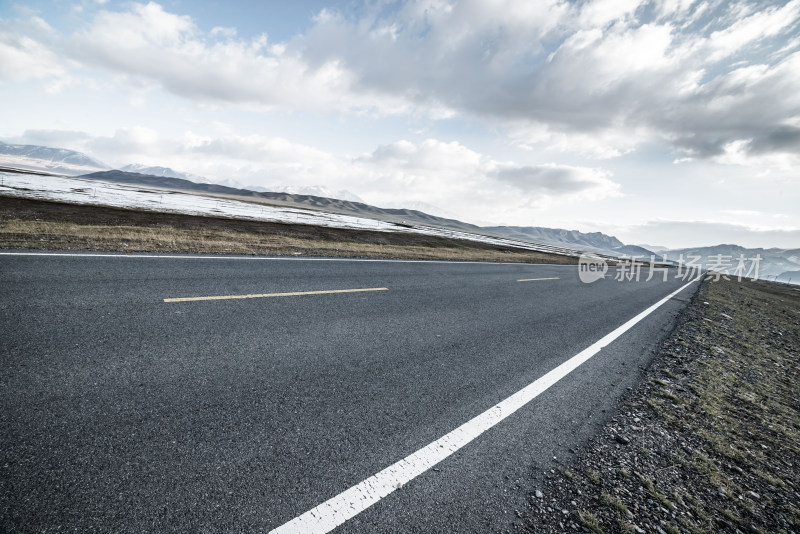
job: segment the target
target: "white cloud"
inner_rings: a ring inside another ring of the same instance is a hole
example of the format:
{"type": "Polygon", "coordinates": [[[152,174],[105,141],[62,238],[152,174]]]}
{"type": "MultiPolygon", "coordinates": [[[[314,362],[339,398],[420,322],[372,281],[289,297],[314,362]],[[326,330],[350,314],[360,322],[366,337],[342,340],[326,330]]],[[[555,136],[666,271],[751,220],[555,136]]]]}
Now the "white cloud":
{"type": "Polygon", "coordinates": [[[201,154],[205,157],[214,156],[253,162],[269,162],[273,164],[295,164],[299,162],[308,162],[323,163],[331,160],[332,156],[325,152],[303,145],[291,142],[283,138],[259,136],[260,135],[242,136],[233,135],[222,137],[201,137],[188,133],[187,138],[187,149],[197,154],[201,154]]]}
{"type": "Polygon", "coordinates": [[[95,153],[101,153],[113,159],[120,159],[132,154],[143,154],[149,157],[162,157],[170,155],[173,147],[169,146],[161,140],[158,132],[150,128],[138,126],[136,127],[119,129],[110,137],[99,137],[91,139],[86,145],[95,153]]]}
{"type": "Polygon", "coordinates": [[[502,167],[495,172],[497,179],[514,186],[525,192],[537,192],[556,195],[563,194],[590,193],[598,197],[610,196],[618,192],[620,186],[608,179],[609,173],[597,169],[551,164],[531,166],[513,166],[502,167]]]}
{"type": "Polygon", "coordinates": [[[747,248],[772,247],[796,249],[800,240],[800,228],[792,227],[779,227],[751,226],[747,224],[748,216],[741,216],[742,223],[733,223],[708,220],[653,220],[641,225],[615,228],[614,234],[626,243],[646,242],[673,248],[684,248],[710,246],[722,244],[736,244],[747,248]]]}
{"type": "Polygon", "coordinates": [[[760,176],[766,176],[770,170],[783,171],[790,171],[800,167],[800,130],[795,129],[784,131],[779,131],[768,134],[765,138],[757,139],[737,140],[727,143],[721,147],[721,153],[713,158],[715,162],[726,165],[736,165],[758,167],[762,169],[760,176]]]}
{"type": "Polygon", "coordinates": [[[435,205],[468,221],[529,223],[536,209],[555,206],[585,205],[620,193],[620,186],[611,180],[610,173],[601,169],[547,163],[528,165],[496,160],[458,143],[431,139],[416,143],[403,140],[377,147],[373,152],[356,157],[337,155],[279,137],[226,135],[217,137],[198,135],[188,131],[182,138],[165,138],[149,127],[133,127],[118,130],[107,136],[91,136],[82,132],[58,130],[29,130],[13,142],[48,144],[85,152],[117,168],[132,163],[164,166],[223,182],[264,187],[279,184],[286,186],[320,185],[333,190],[347,189],[375,205],[415,204],[422,202],[435,205]]]}
{"type": "Polygon", "coordinates": [[[583,27],[602,28],[611,23],[631,17],[643,2],[639,1],[623,0],[598,0],[585,4],[580,14],[580,19],[583,27]]]}
{"type": "Polygon", "coordinates": [[[620,186],[609,178],[610,174],[600,169],[546,163],[537,165],[522,165],[512,162],[501,162],[469,149],[459,143],[429,139],[419,144],[403,141],[379,147],[370,155],[358,159],[361,169],[367,171],[372,183],[384,190],[361,194],[366,198],[379,196],[377,203],[394,202],[393,196],[404,195],[410,200],[423,200],[443,207],[466,218],[472,213],[484,211],[487,220],[500,221],[514,220],[519,221],[529,220],[535,210],[558,205],[569,205],[584,201],[595,201],[620,194],[620,186]]]}
{"type": "Polygon", "coordinates": [[[232,38],[236,37],[237,33],[236,28],[232,27],[214,27],[209,33],[210,37],[222,36],[228,38],[232,38]]]}
{"type": "MultiPolygon", "coordinates": [[[[20,34],[0,21],[0,83],[10,81],[18,82],[33,79],[59,80],[64,81],[67,77],[67,71],[57,53],[50,49],[48,45],[35,38],[20,34]]],[[[41,19],[33,19],[44,23],[41,19]]]]}
{"type": "Polygon", "coordinates": [[[372,165],[390,165],[395,168],[411,171],[438,172],[445,170],[449,172],[459,172],[470,171],[481,166],[482,156],[457,142],[444,142],[432,139],[428,139],[418,145],[404,140],[388,145],[379,147],[367,159],[372,165]]]}
{"type": "Polygon", "coordinates": [[[236,39],[236,29],[216,27],[204,34],[189,17],[168,13],[161,5],[151,2],[147,4],[133,4],[131,10],[122,12],[102,11],[91,22],[86,29],[66,39],[65,46],[69,54],[85,64],[157,82],[170,92],[193,99],[262,106],[266,108],[285,106],[301,109],[367,108],[384,105],[388,110],[399,101],[388,97],[370,99],[369,93],[352,87],[352,78],[337,57],[312,65],[305,60],[300,52],[281,43],[269,43],[266,34],[250,39],[236,39]]]}
{"type": "MultiPolygon", "coordinates": [[[[425,114],[435,120],[455,117],[478,117],[523,147],[537,145],[599,157],[617,157],[653,140],[671,143],[683,156],[712,159],[724,153],[726,145],[741,140],[767,138],[790,122],[800,120],[800,53],[790,46],[800,20],[800,0],[765,8],[749,2],[693,2],[686,0],[597,0],[584,2],[508,0],[427,0],[386,4],[366,4],[349,17],[335,11],[320,11],[309,30],[285,42],[270,42],[265,35],[242,39],[232,27],[202,31],[191,17],[170,12],[157,3],[132,4],[125,10],[101,10],[77,32],[49,38],[33,16],[26,24],[0,27],[0,80],[63,79],[79,71],[69,60],[154,84],[188,99],[263,108],[425,114]]],[[[738,164],[750,164],[750,153],[745,153],[738,164]]],[[[132,102],[144,103],[141,95],[132,102]]]]}
{"type": "Polygon", "coordinates": [[[776,6],[771,6],[738,20],[726,28],[713,32],[710,37],[710,45],[713,50],[710,60],[717,61],[737,52],[748,45],[766,38],[775,36],[796,25],[800,12],[800,1],[792,0],[780,8],[776,6]]]}
{"type": "Polygon", "coordinates": [[[668,18],[678,16],[684,16],[694,4],[693,10],[696,14],[707,8],[707,3],[699,2],[696,0],[664,0],[655,2],[657,11],[660,18],[668,18]]]}
{"type": "Polygon", "coordinates": [[[60,148],[68,148],[76,150],[80,150],[84,149],[83,143],[91,139],[90,135],[84,132],[72,130],[65,130],[50,129],[46,130],[26,130],[22,135],[6,139],[9,143],[39,145],[60,148]]]}
{"type": "Polygon", "coordinates": [[[766,43],[768,38],[790,38],[799,18],[795,1],[781,8],[757,9],[750,4],[700,3],[691,8],[691,2],[656,3],[655,8],[644,4],[611,1],[570,4],[555,2],[518,2],[514,6],[535,6],[534,12],[522,15],[490,6],[482,10],[480,1],[421,3],[428,10],[423,18],[419,3],[373,18],[350,19],[328,14],[303,38],[305,56],[319,62],[336,56],[350,72],[357,86],[406,97],[419,107],[444,106],[461,115],[481,117],[493,124],[508,125],[512,138],[528,146],[535,143],[606,157],[624,154],[641,143],[655,140],[671,142],[699,157],[713,157],[721,145],[741,137],[744,132],[761,136],[799,114],[794,102],[800,91],[800,73],[788,51],[776,56],[767,54],[781,45],[766,43]],[[739,60],[733,71],[719,60],[739,60]],[[758,114],[767,100],[770,108],[758,114]],[[586,142],[593,137],[603,142],[586,142]]]}

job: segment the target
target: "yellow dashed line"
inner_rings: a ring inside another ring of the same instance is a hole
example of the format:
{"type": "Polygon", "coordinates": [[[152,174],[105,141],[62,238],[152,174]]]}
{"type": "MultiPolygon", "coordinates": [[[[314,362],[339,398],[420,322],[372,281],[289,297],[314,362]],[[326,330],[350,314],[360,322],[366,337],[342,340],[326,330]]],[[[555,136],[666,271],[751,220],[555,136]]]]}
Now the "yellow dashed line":
{"type": "Polygon", "coordinates": [[[190,297],[178,298],[165,298],[163,301],[169,303],[178,302],[203,301],[237,299],[246,299],[291,296],[316,295],[327,294],[349,293],[362,292],[385,291],[389,288],[364,288],[361,289],[325,290],[298,292],[272,293],[262,294],[231,295],[221,296],[190,297]]]}

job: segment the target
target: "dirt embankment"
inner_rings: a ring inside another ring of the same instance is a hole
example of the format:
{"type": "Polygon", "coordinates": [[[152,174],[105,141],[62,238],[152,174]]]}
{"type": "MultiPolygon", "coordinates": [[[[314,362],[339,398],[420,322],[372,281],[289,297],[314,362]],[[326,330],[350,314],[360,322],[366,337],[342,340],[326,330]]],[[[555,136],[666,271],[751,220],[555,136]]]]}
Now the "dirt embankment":
{"type": "Polygon", "coordinates": [[[469,241],[402,232],[384,232],[342,229],[316,226],[185,215],[31,200],[0,196],[0,248],[150,252],[332,256],[345,257],[427,259],[575,264],[578,258],[469,241]]]}
{"type": "Polygon", "coordinates": [[[529,532],[778,533],[800,533],[800,289],[778,284],[731,280],[705,283],[662,348],[642,385],[627,394],[618,413],[584,450],[558,468],[542,474],[531,492],[529,509],[517,512],[524,520],[516,527],[529,532]]]}

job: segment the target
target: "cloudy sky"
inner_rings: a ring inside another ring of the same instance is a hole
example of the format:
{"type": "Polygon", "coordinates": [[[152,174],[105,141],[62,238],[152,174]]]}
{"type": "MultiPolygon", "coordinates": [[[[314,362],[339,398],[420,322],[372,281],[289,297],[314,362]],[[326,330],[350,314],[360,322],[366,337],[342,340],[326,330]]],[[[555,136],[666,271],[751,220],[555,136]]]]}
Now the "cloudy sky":
{"type": "Polygon", "coordinates": [[[677,247],[735,243],[750,246],[800,248],[800,0],[767,2],[698,0],[517,0],[323,1],[266,2],[171,0],[147,3],[86,0],[0,0],[0,141],[74,148],[115,167],[131,163],[168,166],[177,170],[247,185],[322,185],[332,190],[348,190],[375,206],[426,205],[428,211],[483,225],[549,226],[614,234],[625,242],[677,247]]]}

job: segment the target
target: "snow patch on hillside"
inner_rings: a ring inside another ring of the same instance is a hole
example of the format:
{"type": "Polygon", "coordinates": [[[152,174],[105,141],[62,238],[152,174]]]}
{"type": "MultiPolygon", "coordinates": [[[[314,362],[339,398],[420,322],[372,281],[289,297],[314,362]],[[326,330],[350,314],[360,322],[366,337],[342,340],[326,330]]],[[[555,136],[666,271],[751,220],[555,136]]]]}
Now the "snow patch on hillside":
{"type": "Polygon", "coordinates": [[[133,185],[111,183],[72,177],[24,175],[0,172],[0,194],[8,196],[82,204],[141,209],[153,211],[298,224],[305,224],[348,229],[413,233],[446,237],[572,256],[577,255],[578,251],[562,248],[420,225],[403,225],[360,217],[336,214],[298,208],[277,207],[241,201],[180,192],[168,191],[133,185]]]}

